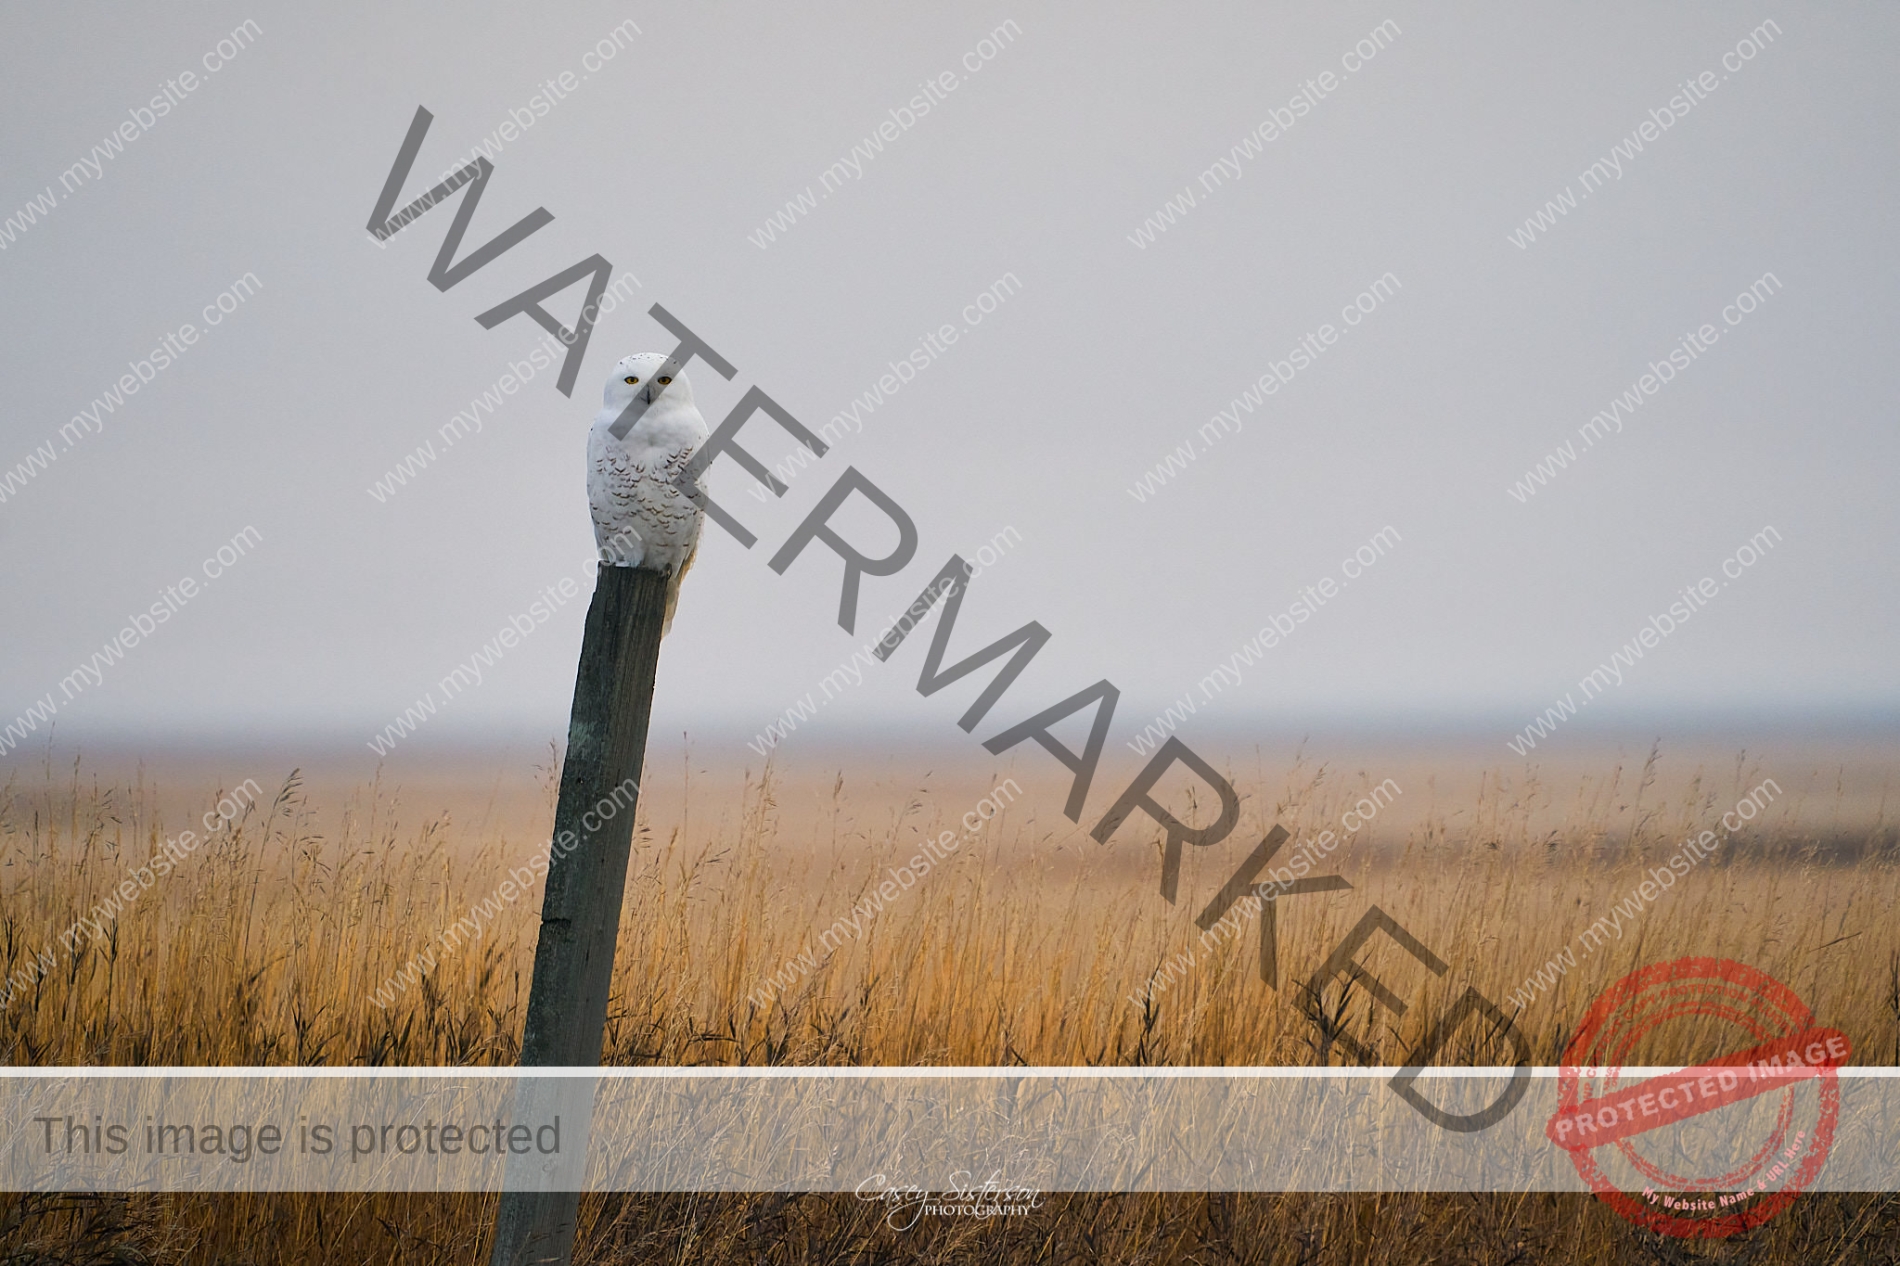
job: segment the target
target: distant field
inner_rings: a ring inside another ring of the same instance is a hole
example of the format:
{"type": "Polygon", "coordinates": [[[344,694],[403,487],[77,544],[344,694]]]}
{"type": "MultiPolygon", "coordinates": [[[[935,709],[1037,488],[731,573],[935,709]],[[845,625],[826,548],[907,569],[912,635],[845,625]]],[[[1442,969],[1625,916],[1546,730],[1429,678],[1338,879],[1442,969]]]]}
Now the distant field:
{"type": "MultiPolygon", "coordinates": [[[[1555,774],[1398,758],[1328,763],[1237,754],[1227,767],[1246,797],[1241,827],[1227,844],[1187,853],[1177,906],[1158,896],[1159,832],[1138,816],[1103,847],[1059,814],[1063,787],[1014,765],[940,773],[902,758],[760,770],[702,768],[657,751],[647,774],[603,1058],[610,1063],[1063,1064],[1307,1064],[1339,1061],[1342,1037],[1394,1065],[1468,982],[1513,1013],[1538,1063],[1554,1063],[1591,997],[1635,966],[1688,954],[1741,958],[1783,981],[1854,1042],[1857,1063],[1900,1063],[1900,834],[1886,816],[1882,754],[1850,761],[1615,759],[1555,774]],[[1314,869],[1345,876],[1353,890],[1292,896],[1279,913],[1278,989],[1260,981],[1255,924],[1208,945],[1192,918],[1273,823],[1309,841],[1381,785],[1369,822],[1314,869]],[[1452,965],[1440,979],[1388,945],[1362,957],[1416,1004],[1401,1021],[1336,987],[1305,998],[1303,982],[1372,903],[1452,965]],[[1646,874],[1753,793],[1749,820],[1655,898],[1630,905],[1646,874]],[[947,861],[873,910],[876,883],[946,829],[963,837],[947,861]],[[1579,952],[1579,936],[1622,903],[1630,918],[1579,952]],[[976,831],[960,824],[987,797],[976,831]]],[[[349,789],[337,774],[264,780],[240,760],[145,780],[79,767],[15,777],[0,808],[0,1061],[11,1064],[509,1064],[516,1056],[541,894],[501,896],[498,884],[544,842],[552,803],[531,769],[420,775],[349,789]],[[115,908],[109,892],[171,841],[172,871],[115,908]],[[185,853],[174,842],[188,828],[204,840],[185,853]]],[[[1013,1226],[945,1225],[901,1243],[848,1198],[620,1197],[589,1202],[588,1261],[869,1260],[898,1251],[954,1260],[1422,1261],[1425,1242],[1472,1244],[1464,1260],[1628,1261],[1631,1247],[1614,1214],[1573,1197],[1066,1197],[1013,1226]]],[[[472,1260],[492,1205],[486,1197],[4,1198],[0,1240],[34,1260],[100,1260],[116,1246],[159,1260],[472,1260]]],[[[1896,1221],[1893,1198],[1811,1199],[1767,1234],[1840,1254],[1896,1221]]],[[[1504,1062],[1479,1034],[1446,1059],[1504,1062]]],[[[1696,1059],[1690,1032],[1649,1062],[1696,1059]]]]}

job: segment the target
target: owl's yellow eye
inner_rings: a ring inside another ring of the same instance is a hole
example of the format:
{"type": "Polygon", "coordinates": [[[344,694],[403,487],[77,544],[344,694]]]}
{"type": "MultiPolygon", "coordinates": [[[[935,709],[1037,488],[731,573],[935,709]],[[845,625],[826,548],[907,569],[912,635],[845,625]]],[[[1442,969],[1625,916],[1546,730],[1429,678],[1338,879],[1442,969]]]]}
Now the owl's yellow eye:
{"type": "Polygon", "coordinates": [[[660,377],[657,381],[661,386],[670,385],[672,378],[670,377],[660,377]]]}
{"type": "Polygon", "coordinates": [[[638,384],[638,378],[634,376],[628,376],[623,380],[630,385],[638,384]]]}

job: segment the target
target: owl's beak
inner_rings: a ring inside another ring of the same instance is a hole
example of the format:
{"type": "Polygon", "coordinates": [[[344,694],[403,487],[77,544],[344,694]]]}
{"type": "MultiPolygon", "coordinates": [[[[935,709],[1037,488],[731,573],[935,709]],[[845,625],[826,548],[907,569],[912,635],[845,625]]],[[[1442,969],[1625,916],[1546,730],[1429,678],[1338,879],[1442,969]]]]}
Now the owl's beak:
{"type": "Polygon", "coordinates": [[[646,403],[650,405],[654,402],[653,389],[652,385],[649,381],[642,394],[642,397],[646,403]]]}

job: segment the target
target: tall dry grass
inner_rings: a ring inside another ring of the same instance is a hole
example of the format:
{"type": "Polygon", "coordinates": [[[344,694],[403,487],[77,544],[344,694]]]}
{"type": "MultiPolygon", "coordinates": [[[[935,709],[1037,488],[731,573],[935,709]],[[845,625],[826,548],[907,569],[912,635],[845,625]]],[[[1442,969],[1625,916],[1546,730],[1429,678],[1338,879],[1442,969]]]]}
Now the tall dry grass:
{"type": "MultiPolygon", "coordinates": [[[[1327,1052],[1329,1026],[1396,1064],[1467,981],[1500,1003],[1760,778],[1754,769],[1690,779],[1667,801],[1655,794],[1652,764],[1553,794],[1532,776],[1488,778],[1477,804],[1369,828],[1331,857],[1353,891],[1290,897],[1279,914],[1279,988],[1261,983],[1252,925],[1142,1003],[1156,969],[1199,943],[1191,918],[1252,842],[1277,821],[1300,840],[1332,826],[1372,781],[1302,764],[1253,781],[1233,847],[1188,851],[1178,907],[1157,896],[1158,840],[1127,827],[1107,849],[1024,796],[963,844],[957,854],[763,1006],[759,990],[877,883],[970,807],[917,797],[855,804],[841,780],[785,786],[768,770],[721,799],[690,800],[678,823],[639,819],[603,1057],[608,1063],[1313,1064],[1327,1052]],[[1401,1021],[1337,987],[1307,998],[1300,984],[1373,903],[1452,965],[1439,980],[1390,945],[1361,957],[1415,1004],[1401,1021]],[[802,830],[784,827],[786,797],[800,798],[802,830]]],[[[17,982],[0,1017],[0,1062],[37,1065],[508,1064],[516,1058],[540,895],[497,904],[497,882],[544,841],[471,831],[441,816],[407,824],[375,785],[342,810],[309,804],[294,774],[219,829],[181,867],[68,952],[60,936],[180,828],[160,819],[152,787],[101,785],[74,771],[8,787],[0,811],[0,977],[17,982]],[[493,918],[451,947],[441,936],[485,902],[493,918]]],[[[1588,1201],[1564,1197],[1081,1196],[1061,1198],[1027,1222],[928,1226],[898,1237],[847,1196],[626,1196],[589,1200],[584,1256],[598,1261],[883,1260],[1605,1261],[1680,1250],[1642,1240],[1588,1201]]],[[[1539,1063],[1554,1063],[1590,998],[1632,968],[1685,954],[1739,958],[1782,980],[1854,1043],[1858,1062],[1900,1062],[1900,935],[1890,914],[1900,887],[1893,830],[1880,821],[1847,827],[1787,790],[1745,830],[1658,899],[1631,932],[1581,961],[1516,1017],[1539,1063]]],[[[477,1261],[492,1202],[486,1197],[14,1198],[0,1219],[16,1260],[370,1260],[477,1261]]],[[[1861,1252],[1897,1217],[1884,1200],[1822,1199],[1766,1231],[1747,1252],[1861,1252]]],[[[1475,1032],[1446,1060],[1493,1063],[1504,1050],[1475,1032]]],[[[1645,1062],[1696,1059],[1692,1029],[1645,1062]]]]}

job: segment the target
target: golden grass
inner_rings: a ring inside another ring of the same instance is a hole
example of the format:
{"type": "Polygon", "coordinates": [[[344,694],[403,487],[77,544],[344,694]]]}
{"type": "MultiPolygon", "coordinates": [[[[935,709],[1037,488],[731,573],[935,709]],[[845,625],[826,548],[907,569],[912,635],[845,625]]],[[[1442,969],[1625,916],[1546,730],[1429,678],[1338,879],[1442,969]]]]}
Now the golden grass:
{"type": "MultiPolygon", "coordinates": [[[[1319,1000],[1331,1022],[1394,1064],[1467,982],[1499,1002],[1761,778],[1749,769],[1657,799],[1650,772],[1611,774],[1572,798],[1547,796],[1532,777],[1491,781],[1454,828],[1431,813],[1375,824],[1328,859],[1354,890],[1288,898],[1280,914],[1280,989],[1260,982],[1253,924],[1143,1006],[1133,1001],[1158,966],[1197,941],[1192,915],[1274,821],[1303,839],[1333,824],[1369,783],[1301,765],[1253,785],[1231,844],[1188,853],[1178,907],[1159,898],[1157,833],[1127,826],[1106,849],[1046,807],[1061,797],[1026,795],[768,1006],[752,997],[892,866],[962,815],[968,802],[854,805],[839,783],[784,788],[768,769],[723,800],[691,801],[678,824],[639,820],[604,1055],[608,1063],[1314,1064],[1326,1045],[1298,986],[1373,903],[1452,965],[1438,980],[1391,946],[1361,956],[1414,1005],[1402,1021],[1333,990],[1319,1000]],[[786,829],[781,800],[811,805],[806,829],[786,829]]],[[[449,950],[439,940],[542,841],[467,833],[445,818],[402,829],[372,787],[332,824],[290,777],[69,954],[60,935],[181,828],[160,820],[150,788],[88,784],[72,778],[8,791],[0,817],[0,977],[33,976],[0,1013],[0,1061],[12,1064],[508,1064],[516,1057],[540,893],[501,907],[479,937],[449,950]],[[393,993],[391,979],[432,953],[435,966],[393,993]],[[58,965],[42,977],[28,965],[49,945],[58,965]]],[[[1629,1260],[1643,1245],[1607,1211],[1575,1197],[1078,1196],[1058,1199],[1032,1219],[890,1232],[846,1196],[622,1196],[588,1201],[583,1258],[600,1261],[977,1259],[1219,1261],[1629,1260]]],[[[1900,873],[1884,823],[1811,825],[1799,798],[1785,793],[1738,838],[1663,895],[1632,932],[1582,960],[1518,1017],[1538,1063],[1554,1063],[1589,1000],[1638,965],[1690,954],[1739,958],[1782,980],[1855,1044],[1856,1062],[1900,1062],[1900,873]]],[[[0,1216],[0,1233],[31,1260],[65,1260],[122,1249],[160,1259],[477,1261],[492,1201],[485,1197],[16,1198],[0,1216]]],[[[1754,1242],[1821,1260],[1895,1229],[1891,1201],[1813,1198],[1754,1242]]],[[[1696,1059],[1694,1030],[1679,1030],[1641,1062],[1696,1059]]],[[[1447,1061],[1492,1063],[1504,1053],[1469,1038],[1447,1061]]]]}

